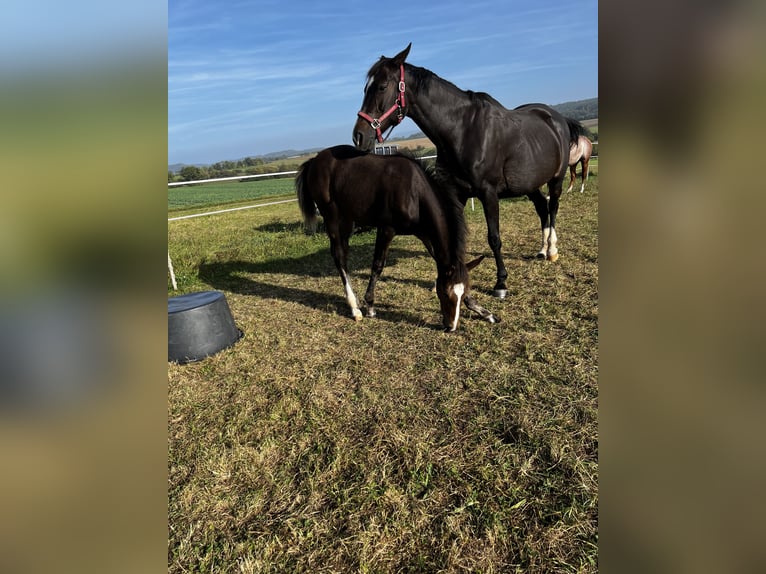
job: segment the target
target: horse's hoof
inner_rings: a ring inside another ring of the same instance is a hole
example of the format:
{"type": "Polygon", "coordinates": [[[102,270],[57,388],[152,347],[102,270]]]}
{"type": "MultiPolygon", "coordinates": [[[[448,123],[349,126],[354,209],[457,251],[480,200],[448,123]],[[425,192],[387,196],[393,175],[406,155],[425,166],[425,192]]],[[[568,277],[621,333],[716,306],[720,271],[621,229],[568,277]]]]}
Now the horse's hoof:
{"type": "Polygon", "coordinates": [[[376,316],[376,313],[374,309],[370,308],[369,307],[365,315],[369,318],[372,318],[376,316]]]}
{"type": "Polygon", "coordinates": [[[536,258],[539,259],[545,259],[546,257],[546,255],[544,251],[540,251],[542,252],[537,253],[536,258]]]}
{"type": "Polygon", "coordinates": [[[557,261],[557,260],[559,257],[558,253],[554,253],[556,254],[551,254],[547,256],[547,260],[553,262],[557,261]]]}
{"type": "Polygon", "coordinates": [[[505,299],[507,295],[507,289],[495,289],[493,292],[493,296],[501,299],[505,299]]]}

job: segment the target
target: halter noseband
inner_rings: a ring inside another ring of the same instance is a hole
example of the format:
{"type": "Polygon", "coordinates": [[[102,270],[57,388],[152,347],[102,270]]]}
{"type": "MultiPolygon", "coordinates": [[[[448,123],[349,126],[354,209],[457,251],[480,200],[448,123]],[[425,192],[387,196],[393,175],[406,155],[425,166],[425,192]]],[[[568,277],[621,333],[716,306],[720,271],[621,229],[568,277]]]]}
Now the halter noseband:
{"type": "Polygon", "coordinates": [[[384,139],[381,132],[381,124],[386,119],[395,111],[397,111],[397,122],[391,126],[391,129],[402,121],[405,114],[403,110],[405,106],[405,92],[404,69],[403,64],[400,64],[400,81],[398,87],[399,91],[395,103],[379,118],[374,118],[362,111],[358,111],[358,116],[368,121],[373,129],[375,129],[378,142],[382,143],[384,139]]]}

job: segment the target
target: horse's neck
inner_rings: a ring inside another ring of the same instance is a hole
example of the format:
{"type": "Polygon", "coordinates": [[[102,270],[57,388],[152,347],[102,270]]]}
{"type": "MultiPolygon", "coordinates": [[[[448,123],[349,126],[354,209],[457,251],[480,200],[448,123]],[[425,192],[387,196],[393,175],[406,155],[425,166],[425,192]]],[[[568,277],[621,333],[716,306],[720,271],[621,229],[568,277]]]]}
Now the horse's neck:
{"type": "Polygon", "coordinates": [[[413,86],[413,93],[408,114],[429,139],[436,145],[438,151],[446,151],[457,144],[462,137],[465,130],[460,125],[455,123],[454,118],[463,116],[462,110],[470,106],[471,102],[470,96],[464,91],[429,71],[422,69],[422,74],[429,74],[427,88],[421,84],[413,86]]]}
{"type": "Polygon", "coordinates": [[[433,254],[437,265],[446,266],[456,263],[459,256],[457,243],[458,239],[457,231],[453,228],[458,225],[453,214],[449,213],[449,207],[435,195],[436,192],[421,202],[421,217],[426,216],[430,221],[423,227],[429,230],[429,239],[433,248],[433,254]]]}

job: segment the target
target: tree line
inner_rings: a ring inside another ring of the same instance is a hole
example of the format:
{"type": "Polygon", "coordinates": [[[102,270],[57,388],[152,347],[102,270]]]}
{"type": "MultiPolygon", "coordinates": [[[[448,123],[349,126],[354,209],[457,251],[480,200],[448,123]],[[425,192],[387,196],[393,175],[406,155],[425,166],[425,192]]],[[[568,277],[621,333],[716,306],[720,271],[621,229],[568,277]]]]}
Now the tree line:
{"type": "Polygon", "coordinates": [[[284,160],[277,162],[266,162],[262,158],[252,157],[247,157],[240,160],[225,160],[206,166],[186,165],[176,173],[168,169],[168,183],[186,181],[193,181],[226,177],[233,177],[247,175],[256,175],[297,170],[302,160],[284,160]]]}

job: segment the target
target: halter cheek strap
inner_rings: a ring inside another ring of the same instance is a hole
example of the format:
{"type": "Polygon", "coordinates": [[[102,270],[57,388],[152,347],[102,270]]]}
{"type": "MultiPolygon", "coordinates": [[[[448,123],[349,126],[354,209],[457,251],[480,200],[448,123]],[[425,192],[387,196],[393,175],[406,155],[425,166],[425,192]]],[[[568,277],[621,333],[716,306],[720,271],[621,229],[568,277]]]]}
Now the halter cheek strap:
{"type": "Polygon", "coordinates": [[[397,119],[396,124],[392,124],[391,129],[402,121],[405,115],[404,109],[405,105],[405,92],[404,69],[403,64],[400,64],[400,80],[398,88],[399,90],[396,101],[383,115],[378,118],[374,118],[362,111],[358,111],[358,116],[369,122],[371,126],[376,132],[376,136],[379,143],[384,141],[381,131],[381,124],[386,119],[395,111],[397,111],[397,119]]]}

